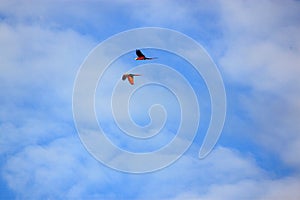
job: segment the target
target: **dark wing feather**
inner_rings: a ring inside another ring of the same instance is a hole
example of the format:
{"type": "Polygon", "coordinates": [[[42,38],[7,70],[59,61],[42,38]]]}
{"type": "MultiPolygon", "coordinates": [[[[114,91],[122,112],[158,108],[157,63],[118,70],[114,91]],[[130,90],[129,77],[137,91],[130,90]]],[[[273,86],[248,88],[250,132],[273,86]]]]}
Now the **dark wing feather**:
{"type": "Polygon", "coordinates": [[[141,51],[137,49],[136,51],[136,55],[139,57],[145,57],[141,51]]]}

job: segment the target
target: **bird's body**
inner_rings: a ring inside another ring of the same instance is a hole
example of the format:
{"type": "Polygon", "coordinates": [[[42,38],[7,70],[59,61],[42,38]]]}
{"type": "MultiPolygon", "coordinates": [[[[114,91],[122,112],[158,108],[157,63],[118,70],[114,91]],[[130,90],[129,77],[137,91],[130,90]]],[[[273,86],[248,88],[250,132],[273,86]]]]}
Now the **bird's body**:
{"type": "Polygon", "coordinates": [[[133,85],[134,83],[134,76],[142,76],[139,74],[123,74],[122,79],[123,81],[127,79],[125,78],[127,78],[130,84],[133,85]]]}
{"type": "Polygon", "coordinates": [[[153,58],[146,57],[138,48],[136,51],[137,58],[134,59],[137,60],[149,60],[156,59],[156,57],[151,57],[153,58]]]}

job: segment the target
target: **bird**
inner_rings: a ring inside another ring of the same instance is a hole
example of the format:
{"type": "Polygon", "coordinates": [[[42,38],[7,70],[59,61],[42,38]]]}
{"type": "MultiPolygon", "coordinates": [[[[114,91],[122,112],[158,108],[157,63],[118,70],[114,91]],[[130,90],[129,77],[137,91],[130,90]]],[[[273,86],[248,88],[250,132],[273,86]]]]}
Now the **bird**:
{"type": "Polygon", "coordinates": [[[123,81],[127,79],[125,78],[127,78],[130,84],[133,85],[134,83],[134,76],[142,76],[139,74],[123,74],[122,79],[123,81]]]}
{"type": "Polygon", "coordinates": [[[156,59],[156,57],[149,58],[144,55],[141,51],[142,50],[136,49],[136,54],[138,57],[134,59],[137,60],[149,60],[156,59]]]}

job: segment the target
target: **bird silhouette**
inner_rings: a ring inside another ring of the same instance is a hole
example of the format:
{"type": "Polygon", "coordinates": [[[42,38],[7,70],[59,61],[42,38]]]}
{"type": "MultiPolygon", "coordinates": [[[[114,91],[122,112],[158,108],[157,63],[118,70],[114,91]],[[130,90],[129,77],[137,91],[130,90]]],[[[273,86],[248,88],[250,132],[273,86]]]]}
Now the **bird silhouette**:
{"type": "Polygon", "coordinates": [[[135,58],[135,60],[149,60],[156,59],[156,57],[151,57],[153,58],[146,57],[138,48],[136,51],[136,55],[139,57],[135,58]]]}
{"type": "Polygon", "coordinates": [[[127,79],[125,78],[127,78],[130,84],[133,85],[134,83],[134,76],[142,76],[139,74],[123,74],[122,79],[123,81],[127,79]]]}

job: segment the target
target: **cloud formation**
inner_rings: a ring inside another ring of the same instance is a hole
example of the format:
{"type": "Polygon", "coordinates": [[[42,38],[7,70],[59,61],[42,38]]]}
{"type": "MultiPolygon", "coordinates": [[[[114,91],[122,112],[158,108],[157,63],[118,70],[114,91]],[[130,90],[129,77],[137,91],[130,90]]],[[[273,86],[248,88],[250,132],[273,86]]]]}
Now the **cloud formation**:
{"type": "Polygon", "coordinates": [[[300,84],[297,75],[300,71],[299,67],[299,35],[300,27],[298,22],[300,6],[298,1],[287,1],[284,5],[277,1],[264,1],[258,6],[249,2],[240,1],[239,3],[222,5],[222,10],[226,37],[226,45],[228,49],[220,60],[220,64],[224,67],[224,71],[228,76],[231,81],[250,88],[251,91],[242,95],[241,101],[245,111],[248,112],[251,119],[255,125],[253,128],[249,127],[251,133],[258,143],[266,148],[279,154],[283,160],[294,167],[299,168],[296,149],[300,148],[300,137],[297,136],[300,128],[297,122],[297,116],[300,110],[298,101],[300,97],[297,93],[300,84]],[[263,12],[266,10],[272,10],[269,12],[263,12]]]}

